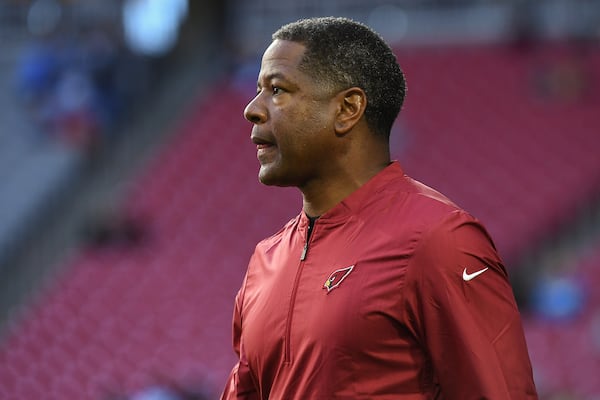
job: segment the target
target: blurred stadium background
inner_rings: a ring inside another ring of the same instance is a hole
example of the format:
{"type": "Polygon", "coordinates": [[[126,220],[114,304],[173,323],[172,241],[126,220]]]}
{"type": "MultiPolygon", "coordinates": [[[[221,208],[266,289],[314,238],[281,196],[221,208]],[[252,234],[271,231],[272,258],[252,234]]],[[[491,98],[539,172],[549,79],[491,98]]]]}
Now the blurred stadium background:
{"type": "Polygon", "coordinates": [[[188,1],[182,0],[3,0],[0,4],[0,368],[0,399],[181,400],[217,397],[235,359],[230,343],[233,300],[254,245],[297,213],[302,205],[296,190],[266,188],[256,182],[257,162],[242,109],[254,93],[261,53],[277,26],[301,17],[320,15],[345,15],[370,24],[392,44],[408,78],[408,98],[393,135],[393,152],[410,174],[447,194],[486,223],[506,263],[521,307],[540,398],[553,400],[600,399],[600,144],[600,1],[584,0],[255,0],[188,1]]]}

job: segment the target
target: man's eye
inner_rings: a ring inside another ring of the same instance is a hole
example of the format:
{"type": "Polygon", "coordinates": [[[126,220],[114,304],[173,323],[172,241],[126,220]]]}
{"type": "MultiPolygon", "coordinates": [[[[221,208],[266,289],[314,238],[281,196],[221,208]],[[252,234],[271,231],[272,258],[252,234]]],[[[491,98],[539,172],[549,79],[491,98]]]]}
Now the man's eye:
{"type": "Polygon", "coordinates": [[[275,95],[280,94],[284,91],[282,89],[276,86],[273,86],[272,89],[272,93],[275,95]]]}

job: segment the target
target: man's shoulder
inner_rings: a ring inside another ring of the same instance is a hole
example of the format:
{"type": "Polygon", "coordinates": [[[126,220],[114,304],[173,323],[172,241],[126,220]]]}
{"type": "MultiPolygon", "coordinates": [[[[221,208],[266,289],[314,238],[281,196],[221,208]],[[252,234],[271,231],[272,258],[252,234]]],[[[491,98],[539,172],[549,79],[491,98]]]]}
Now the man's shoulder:
{"type": "Polygon", "coordinates": [[[392,203],[391,211],[396,218],[400,218],[406,223],[413,222],[419,224],[434,224],[438,221],[445,219],[450,215],[458,213],[468,215],[468,213],[447,196],[439,191],[417,180],[405,175],[398,184],[390,185],[386,190],[388,199],[383,201],[392,203]]]}
{"type": "Polygon", "coordinates": [[[300,222],[300,215],[297,215],[291,219],[287,222],[278,230],[274,233],[264,238],[257,243],[256,247],[259,248],[268,249],[281,242],[282,238],[286,235],[295,230],[300,222]]]}
{"type": "Polygon", "coordinates": [[[406,184],[409,189],[409,192],[413,195],[412,200],[416,202],[420,202],[431,207],[448,210],[450,209],[455,210],[460,208],[456,203],[447,196],[434,188],[415,179],[407,176],[406,178],[406,184]]]}

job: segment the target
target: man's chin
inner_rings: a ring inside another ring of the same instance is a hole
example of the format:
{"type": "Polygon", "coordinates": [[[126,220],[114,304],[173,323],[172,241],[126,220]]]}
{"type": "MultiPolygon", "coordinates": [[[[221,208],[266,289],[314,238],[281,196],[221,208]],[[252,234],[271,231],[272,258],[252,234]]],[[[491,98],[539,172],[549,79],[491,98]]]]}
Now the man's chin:
{"type": "Polygon", "coordinates": [[[259,170],[258,177],[259,182],[265,185],[270,186],[276,185],[273,171],[268,166],[262,165],[261,166],[259,170]]]}
{"type": "Polygon", "coordinates": [[[285,177],[270,168],[263,166],[262,165],[259,171],[258,178],[259,182],[267,186],[278,186],[283,187],[294,186],[294,184],[289,182],[285,177]]]}
{"type": "Polygon", "coordinates": [[[291,186],[293,185],[287,184],[279,180],[270,178],[271,177],[261,177],[259,174],[259,182],[267,186],[277,186],[282,187],[291,186]]]}

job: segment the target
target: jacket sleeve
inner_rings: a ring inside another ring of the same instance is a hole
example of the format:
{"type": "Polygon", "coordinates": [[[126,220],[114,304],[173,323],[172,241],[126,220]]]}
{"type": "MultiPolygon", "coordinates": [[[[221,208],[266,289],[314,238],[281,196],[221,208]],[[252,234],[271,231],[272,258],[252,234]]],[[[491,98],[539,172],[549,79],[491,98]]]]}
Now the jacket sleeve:
{"type": "Polygon", "coordinates": [[[434,376],[444,399],[537,399],[530,362],[519,313],[506,271],[485,229],[472,217],[461,211],[456,211],[430,231],[425,233],[414,254],[407,277],[405,303],[409,328],[420,343],[431,363],[434,376]]]}
{"type": "Polygon", "coordinates": [[[221,396],[221,400],[254,400],[260,398],[255,388],[254,383],[244,352],[242,329],[242,306],[246,279],[236,297],[233,318],[233,346],[235,353],[239,356],[239,361],[233,368],[226,383],[224,390],[221,396]]]}

